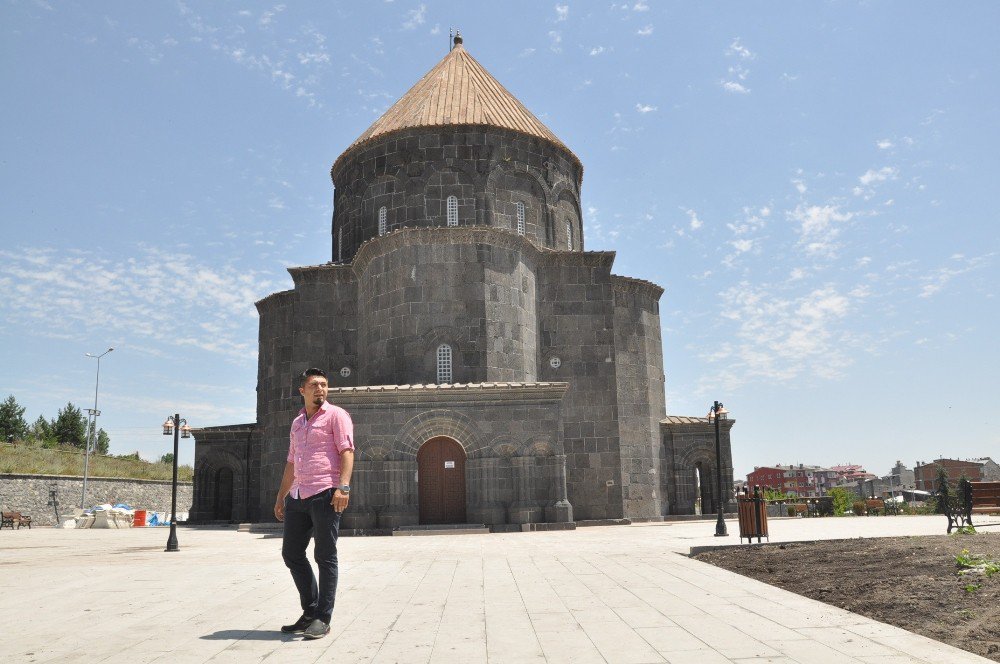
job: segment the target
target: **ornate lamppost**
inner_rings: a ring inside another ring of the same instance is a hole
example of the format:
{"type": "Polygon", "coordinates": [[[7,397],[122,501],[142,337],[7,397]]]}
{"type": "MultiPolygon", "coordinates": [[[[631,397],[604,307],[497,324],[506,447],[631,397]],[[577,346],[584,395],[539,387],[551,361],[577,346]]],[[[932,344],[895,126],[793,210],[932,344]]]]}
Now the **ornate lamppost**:
{"type": "Polygon", "coordinates": [[[191,427],[187,424],[186,419],[181,419],[179,413],[168,417],[163,424],[163,435],[169,436],[172,432],[174,439],[173,443],[172,486],[172,507],[170,525],[170,531],[165,552],[171,552],[179,551],[176,529],[176,507],[178,472],[178,457],[179,437],[191,438],[191,427]]]}
{"type": "Polygon", "coordinates": [[[709,419],[713,421],[715,430],[717,490],[716,494],[717,506],[717,520],[715,536],[717,537],[728,536],[727,529],[724,518],[724,511],[722,481],[722,467],[723,461],[721,451],[721,444],[719,420],[727,418],[728,412],[724,407],[722,403],[715,401],[709,413],[709,419]]]}
{"type": "Polygon", "coordinates": [[[89,460],[91,449],[96,443],[96,431],[97,417],[101,414],[97,407],[99,382],[100,364],[100,359],[115,349],[111,347],[103,353],[96,355],[89,353],[84,354],[88,357],[97,359],[97,370],[95,384],[95,396],[93,409],[87,409],[89,416],[88,422],[90,427],[85,443],[85,463],[83,484],[80,508],[86,510],[86,498],[89,470],[89,460]]]}

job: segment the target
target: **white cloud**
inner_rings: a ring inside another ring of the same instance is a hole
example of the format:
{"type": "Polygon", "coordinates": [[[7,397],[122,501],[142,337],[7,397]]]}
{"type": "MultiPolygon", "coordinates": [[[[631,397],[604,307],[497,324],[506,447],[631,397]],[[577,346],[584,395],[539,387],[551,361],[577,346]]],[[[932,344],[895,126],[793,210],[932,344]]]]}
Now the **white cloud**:
{"type": "Polygon", "coordinates": [[[752,91],[740,83],[732,81],[721,80],[720,84],[725,91],[740,94],[748,94],[752,91]]]}
{"type": "Polygon", "coordinates": [[[890,149],[894,147],[894,143],[889,139],[881,139],[876,142],[876,146],[881,150],[885,150],[890,149]]]}
{"type": "Polygon", "coordinates": [[[569,5],[562,5],[556,4],[555,9],[557,16],[557,21],[564,21],[568,18],[569,10],[569,5]]]}
{"type": "Polygon", "coordinates": [[[639,0],[632,5],[632,10],[636,12],[644,12],[649,10],[649,5],[642,0],[639,0]]]}
{"type": "Polygon", "coordinates": [[[744,253],[749,251],[753,248],[754,242],[752,239],[740,239],[729,242],[731,246],[733,246],[737,253],[744,253]]]}
{"type": "Polygon", "coordinates": [[[19,248],[15,251],[0,250],[0,280],[7,282],[7,296],[0,301],[0,314],[8,325],[19,325],[40,335],[68,334],[75,339],[97,329],[108,336],[117,336],[130,344],[150,340],[162,344],[197,347],[241,364],[254,361],[256,355],[254,338],[257,316],[253,302],[275,289],[266,273],[240,267],[199,262],[194,256],[142,245],[129,259],[111,260],[87,251],[56,252],[45,248],[19,248]],[[211,334],[192,321],[210,326],[211,334]],[[48,324],[56,319],[61,322],[57,327],[48,324]]]}
{"type": "MultiPolygon", "coordinates": [[[[738,61],[734,64],[728,67],[728,77],[720,80],[720,84],[725,91],[737,94],[748,94],[752,91],[745,84],[749,74],[749,70],[738,61]]],[[[751,60],[755,58],[755,54],[742,44],[738,36],[731,43],[726,51],[726,57],[736,57],[739,61],[751,60]]]]}
{"type": "Polygon", "coordinates": [[[548,32],[548,36],[550,41],[550,50],[554,52],[561,52],[561,45],[562,39],[561,32],[553,30],[548,32]]]}
{"type": "Polygon", "coordinates": [[[637,103],[636,105],[636,109],[639,113],[644,114],[658,110],[658,107],[654,106],[637,103]]]}
{"type": "Polygon", "coordinates": [[[732,41],[727,50],[727,55],[736,55],[743,59],[751,59],[755,58],[755,54],[743,45],[739,37],[737,37],[732,41]]]}
{"type": "Polygon", "coordinates": [[[853,213],[840,211],[839,206],[834,205],[814,206],[804,206],[800,204],[791,212],[787,213],[790,220],[800,223],[797,231],[800,235],[799,244],[805,249],[807,254],[830,258],[834,257],[839,247],[837,239],[841,231],[840,225],[852,219],[853,213]]]}
{"type": "Polygon", "coordinates": [[[606,49],[602,46],[598,46],[593,48],[592,48],[589,54],[592,56],[600,55],[600,54],[604,53],[606,49]]]}
{"type": "Polygon", "coordinates": [[[654,30],[653,24],[648,24],[638,30],[637,30],[636,34],[640,36],[648,36],[652,34],[654,30]]]}
{"type": "Polygon", "coordinates": [[[995,254],[990,253],[975,257],[968,258],[961,254],[955,254],[950,257],[951,264],[934,270],[920,279],[924,282],[918,296],[922,298],[929,298],[943,290],[954,278],[990,265],[995,254]]]}
{"type": "Polygon", "coordinates": [[[793,179],[791,182],[795,187],[799,194],[803,194],[807,191],[807,187],[804,182],[800,179],[793,179]]]}
{"type": "Polygon", "coordinates": [[[528,57],[532,55],[536,52],[536,48],[529,47],[524,49],[519,53],[518,57],[523,58],[528,57]]]}
{"type": "Polygon", "coordinates": [[[890,179],[895,179],[898,173],[896,168],[887,166],[877,170],[870,169],[859,178],[859,182],[863,185],[867,186],[875,182],[882,182],[890,179]]]}
{"type": "Polygon", "coordinates": [[[837,379],[851,362],[845,343],[845,321],[852,311],[851,300],[830,284],[799,294],[783,294],[782,289],[764,285],[755,285],[744,281],[719,293],[719,309],[723,318],[736,326],[732,336],[734,342],[704,350],[701,358],[720,367],[715,373],[709,373],[696,390],[699,394],[720,389],[730,391],[749,383],[788,383],[803,377],[837,379]]]}
{"type": "Polygon", "coordinates": [[[692,231],[700,229],[703,225],[703,222],[698,217],[695,211],[691,209],[686,211],[689,218],[689,226],[692,231]]]}
{"type": "Polygon", "coordinates": [[[406,20],[402,24],[403,29],[408,30],[412,30],[425,23],[426,19],[426,4],[420,4],[418,8],[408,11],[406,20]]]}

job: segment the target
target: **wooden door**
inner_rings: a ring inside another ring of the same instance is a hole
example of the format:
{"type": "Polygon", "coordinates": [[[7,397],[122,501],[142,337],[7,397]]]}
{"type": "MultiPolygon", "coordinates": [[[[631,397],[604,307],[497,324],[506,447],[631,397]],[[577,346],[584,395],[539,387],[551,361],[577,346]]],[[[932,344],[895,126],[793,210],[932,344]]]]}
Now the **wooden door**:
{"type": "Polygon", "coordinates": [[[454,440],[444,437],[437,437],[429,440],[421,446],[417,454],[420,524],[466,523],[465,468],[465,454],[463,448],[454,440]]]}

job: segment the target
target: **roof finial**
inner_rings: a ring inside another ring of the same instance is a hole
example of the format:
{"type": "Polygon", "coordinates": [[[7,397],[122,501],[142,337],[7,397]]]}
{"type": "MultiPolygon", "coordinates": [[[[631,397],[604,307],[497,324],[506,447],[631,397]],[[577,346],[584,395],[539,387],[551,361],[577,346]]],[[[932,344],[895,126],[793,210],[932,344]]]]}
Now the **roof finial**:
{"type": "Polygon", "coordinates": [[[453,43],[455,47],[463,43],[463,39],[459,30],[456,28],[453,43]]]}

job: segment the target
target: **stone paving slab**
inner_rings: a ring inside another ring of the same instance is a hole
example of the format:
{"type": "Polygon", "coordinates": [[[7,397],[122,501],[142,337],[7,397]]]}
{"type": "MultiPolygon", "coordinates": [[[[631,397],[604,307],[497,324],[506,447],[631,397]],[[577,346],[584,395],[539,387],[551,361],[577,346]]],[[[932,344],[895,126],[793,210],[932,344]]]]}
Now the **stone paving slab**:
{"type": "MultiPolygon", "coordinates": [[[[574,531],[394,538],[344,538],[340,541],[341,579],[330,637],[310,642],[276,630],[298,616],[297,595],[280,557],[280,537],[218,529],[179,528],[180,553],[164,553],[167,529],[98,530],[38,529],[0,532],[0,608],[4,633],[18,637],[0,639],[0,662],[292,662],[299,664],[318,661],[436,663],[511,662],[622,663],[837,662],[989,662],[946,645],[694,560],[686,556],[691,546],[738,545],[735,522],[729,522],[730,538],[714,538],[714,521],[583,528],[574,531]]],[[[771,542],[943,533],[943,517],[871,517],[773,520],[771,542]]]]}

